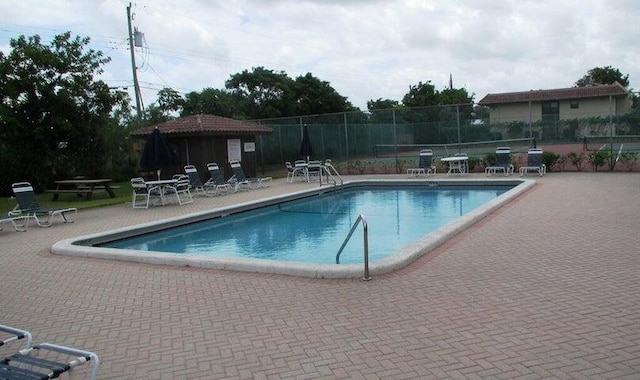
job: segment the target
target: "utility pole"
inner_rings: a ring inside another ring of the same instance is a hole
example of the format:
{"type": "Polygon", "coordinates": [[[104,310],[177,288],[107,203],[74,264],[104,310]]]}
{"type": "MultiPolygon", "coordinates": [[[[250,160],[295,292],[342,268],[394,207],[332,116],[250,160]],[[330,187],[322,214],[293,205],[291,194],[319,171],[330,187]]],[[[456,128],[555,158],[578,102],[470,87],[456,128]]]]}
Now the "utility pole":
{"type": "Polygon", "coordinates": [[[137,117],[138,121],[138,125],[140,125],[142,118],[142,105],[139,84],[138,82],[134,48],[133,35],[131,21],[131,4],[130,2],[127,8],[128,34],[129,32],[129,43],[131,55],[131,60],[133,76],[135,96],[136,100],[137,117]]]}

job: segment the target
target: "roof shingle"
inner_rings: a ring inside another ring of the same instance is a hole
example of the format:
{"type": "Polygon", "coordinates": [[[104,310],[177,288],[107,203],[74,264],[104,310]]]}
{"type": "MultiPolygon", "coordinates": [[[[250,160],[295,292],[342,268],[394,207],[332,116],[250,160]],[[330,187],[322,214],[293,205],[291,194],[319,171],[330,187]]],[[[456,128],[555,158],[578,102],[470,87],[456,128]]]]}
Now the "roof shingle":
{"type": "Polygon", "coordinates": [[[623,86],[616,82],[615,84],[567,88],[543,90],[534,90],[518,92],[491,94],[487,94],[483,99],[479,101],[479,105],[486,105],[525,102],[531,101],[535,102],[555,100],[574,99],[578,99],[594,97],[610,96],[627,96],[628,92],[623,86]]]}
{"type": "Polygon", "coordinates": [[[245,135],[270,134],[274,131],[272,128],[246,121],[242,121],[213,115],[203,114],[193,115],[171,120],[152,126],[143,127],[131,132],[131,136],[149,136],[156,127],[164,134],[171,136],[182,135],[245,135]]]}

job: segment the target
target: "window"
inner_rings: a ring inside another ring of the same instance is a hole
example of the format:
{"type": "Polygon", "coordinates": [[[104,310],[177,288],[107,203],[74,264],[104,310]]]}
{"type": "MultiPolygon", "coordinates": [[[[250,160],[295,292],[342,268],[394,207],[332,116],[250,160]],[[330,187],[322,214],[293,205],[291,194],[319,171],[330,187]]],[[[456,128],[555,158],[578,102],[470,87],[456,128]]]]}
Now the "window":
{"type": "Polygon", "coordinates": [[[542,102],[542,119],[545,120],[559,120],[559,102],[557,101],[549,101],[547,102],[542,102]]]}
{"type": "Polygon", "coordinates": [[[570,103],[570,108],[573,109],[577,109],[579,108],[579,104],[578,100],[571,100],[570,103]]]}

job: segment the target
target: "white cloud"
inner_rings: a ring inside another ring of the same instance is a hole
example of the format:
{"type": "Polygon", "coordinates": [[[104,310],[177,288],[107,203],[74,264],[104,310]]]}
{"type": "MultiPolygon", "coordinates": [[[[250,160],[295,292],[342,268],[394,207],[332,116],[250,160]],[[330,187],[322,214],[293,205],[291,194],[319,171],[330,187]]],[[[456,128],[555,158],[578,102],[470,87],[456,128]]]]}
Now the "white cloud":
{"type": "MultiPolygon", "coordinates": [[[[630,76],[631,86],[637,90],[640,74],[637,21],[640,17],[640,4],[634,0],[598,0],[584,1],[562,0],[518,1],[512,0],[462,1],[405,0],[387,1],[254,0],[220,1],[189,0],[178,2],[166,0],[142,0],[133,2],[134,24],[145,36],[149,50],[135,49],[145,104],[154,102],[158,88],[169,86],[182,92],[199,91],[206,87],[221,88],[231,75],[258,66],[285,72],[292,78],[310,72],[333,87],[357,106],[365,108],[368,99],[388,98],[400,101],[411,85],[430,80],[439,90],[448,85],[450,72],[455,88],[464,87],[479,100],[488,93],[571,86],[591,68],[610,65],[630,76]]],[[[132,75],[127,39],[126,0],[91,1],[75,0],[61,1],[7,0],[0,18],[0,47],[6,53],[9,39],[22,35],[40,34],[46,42],[56,34],[69,30],[78,35],[91,36],[94,46],[113,58],[104,76],[113,85],[130,84],[132,75]]]]}

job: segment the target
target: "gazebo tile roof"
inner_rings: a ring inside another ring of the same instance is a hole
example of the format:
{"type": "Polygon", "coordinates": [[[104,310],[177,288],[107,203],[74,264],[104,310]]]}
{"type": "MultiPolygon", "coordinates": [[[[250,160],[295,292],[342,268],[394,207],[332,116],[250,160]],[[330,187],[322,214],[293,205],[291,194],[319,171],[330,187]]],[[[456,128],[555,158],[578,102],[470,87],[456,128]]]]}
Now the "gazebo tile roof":
{"type": "Polygon", "coordinates": [[[155,125],[142,127],[132,132],[131,136],[147,136],[157,127],[162,133],[169,136],[174,135],[209,135],[248,134],[252,135],[261,134],[270,134],[274,131],[272,128],[251,122],[232,119],[213,115],[203,114],[197,114],[171,120],[155,125]]]}

